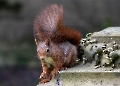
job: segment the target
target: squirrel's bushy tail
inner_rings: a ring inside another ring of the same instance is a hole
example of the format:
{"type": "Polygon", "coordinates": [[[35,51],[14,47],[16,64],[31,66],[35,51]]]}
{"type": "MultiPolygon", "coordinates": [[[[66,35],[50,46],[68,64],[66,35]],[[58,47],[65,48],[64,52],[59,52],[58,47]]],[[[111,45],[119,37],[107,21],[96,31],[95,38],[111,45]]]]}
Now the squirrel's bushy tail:
{"type": "Polygon", "coordinates": [[[73,29],[66,28],[62,25],[63,17],[63,10],[62,6],[59,6],[55,4],[48,6],[46,9],[39,13],[34,22],[34,32],[35,38],[38,42],[41,41],[46,41],[44,40],[49,39],[54,42],[59,43],[64,41],[68,41],[76,45],[77,44],[78,44],[81,38],[81,37],[80,33],[73,29]]]}
{"type": "Polygon", "coordinates": [[[48,6],[46,9],[39,13],[34,22],[34,29],[35,33],[34,33],[37,37],[38,35],[39,40],[43,41],[44,40],[54,34],[57,30],[59,26],[60,25],[61,25],[63,18],[63,10],[62,6],[59,6],[55,4],[48,6]]]}

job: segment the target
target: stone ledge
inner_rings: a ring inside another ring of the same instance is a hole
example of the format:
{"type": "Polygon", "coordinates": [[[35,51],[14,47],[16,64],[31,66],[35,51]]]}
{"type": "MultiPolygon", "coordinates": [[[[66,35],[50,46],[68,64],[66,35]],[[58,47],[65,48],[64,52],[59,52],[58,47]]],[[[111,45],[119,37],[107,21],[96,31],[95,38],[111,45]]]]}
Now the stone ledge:
{"type": "Polygon", "coordinates": [[[98,32],[94,32],[91,37],[91,38],[96,39],[97,39],[98,42],[104,42],[108,43],[114,41],[118,44],[120,44],[120,27],[109,27],[103,30],[98,32]]]}
{"type": "Polygon", "coordinates": [[[117,69],[111,70],[111,68],[100,68],[96,69],[95,70],[94,65],[92,65],[88,63],[85,65],[78,65],[72,68],[68,68],[67,70],[61,71],[59,73],[55,78],[56,79],[53,79],[49,82],[45,84],[41,84],[37,86],[120,86],[120,69],[117,69]]]}

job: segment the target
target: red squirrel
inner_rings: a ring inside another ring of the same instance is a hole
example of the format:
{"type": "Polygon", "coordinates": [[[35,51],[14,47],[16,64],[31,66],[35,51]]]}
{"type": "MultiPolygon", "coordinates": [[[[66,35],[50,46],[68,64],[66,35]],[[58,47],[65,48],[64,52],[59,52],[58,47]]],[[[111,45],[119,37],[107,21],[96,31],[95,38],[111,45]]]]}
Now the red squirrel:
{"type": "Polygon", "coordinates": [[[77,31],[75,29],[71,29],[64,26],[63,25],[62,23],[63,19],[63,10],[62,6],[59,6],[55,4],[49,5],[46,9],[39,13],[37,17],[35,18],[34,25],[34,34],[35,40],[37,47],[37,52],[38,56],[41,61],[42,67],[42,72],[40,76],[40,82],[38,83],[44,83],[48,82],[54,77],[55,77],[58,72],[58,71],[66,69],[66,68],[74,66],[76,61],[77,54],[77,50],[79,43],[81,39],[81,34],[77,31]]]}

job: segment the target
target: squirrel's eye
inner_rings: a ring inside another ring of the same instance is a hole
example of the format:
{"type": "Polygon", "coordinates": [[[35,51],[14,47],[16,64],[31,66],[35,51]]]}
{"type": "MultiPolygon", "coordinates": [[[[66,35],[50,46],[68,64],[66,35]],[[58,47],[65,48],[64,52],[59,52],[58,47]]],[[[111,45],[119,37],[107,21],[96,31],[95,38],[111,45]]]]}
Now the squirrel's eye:
{"type": "Polygon", "coordinates": [[[46,49],[46,52],[49,52],[49,49],[46,49]]]}

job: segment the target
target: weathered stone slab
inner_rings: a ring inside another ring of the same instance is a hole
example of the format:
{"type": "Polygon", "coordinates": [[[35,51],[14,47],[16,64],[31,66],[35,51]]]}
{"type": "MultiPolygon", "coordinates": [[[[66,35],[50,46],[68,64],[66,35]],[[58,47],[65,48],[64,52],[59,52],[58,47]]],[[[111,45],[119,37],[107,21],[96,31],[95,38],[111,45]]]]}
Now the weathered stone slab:
{"type": "Polygon", "coordinates": [[[91,37],[97,39],[98,42],[104,42],[108,43],[114,41],[118,44],[120,44],[120,27],[109,27],[103,30],[98,32],[94,32],[91,37]]]}
{"type": "Polygon", "coordinates": [[[93,64],[92,66],[90,63],[85,64],[87,65],[78,65],[72,68],[66,69],[68,70],[60,71],[59,73],[55,79],[53,79],[49,82],[45,84],[41,84],[37,86],[120,86],[120,69],[109,70],[111,69],[109,68],[101,68],[95,69],[93,64]]]}

